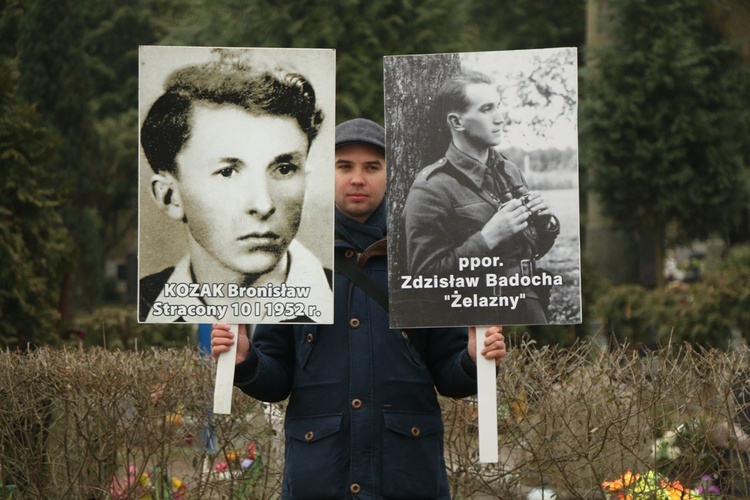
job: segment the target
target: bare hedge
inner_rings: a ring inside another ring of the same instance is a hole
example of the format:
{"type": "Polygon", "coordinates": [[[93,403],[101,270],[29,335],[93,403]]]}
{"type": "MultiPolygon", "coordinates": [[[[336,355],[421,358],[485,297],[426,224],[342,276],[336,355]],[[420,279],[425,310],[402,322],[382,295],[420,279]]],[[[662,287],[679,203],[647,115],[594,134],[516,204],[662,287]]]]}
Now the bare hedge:
{"type": "MultiPolygon", "coordinates": [[[[630,471],[643,474],[651,470],[689,487],[709,476],[724,498],[750,498],[748,452],[750,386],[744,352],[704,350],[685,345],[646,353],[623,349],[609,351],[587,341],[568,349],[538,348],[531,341],[514,344],[498,375],[500,461],[496,464],[478,464],[475,401],[441,399],[446,425],[446,457],[453,495],[457,498],[523,498],[535,486],[555,491],[558,498],[606,498],[601,485],[630,471]]],[[[0,362],[0,498],[13,495],[22,498],[139,498],[148,491],[155,498],[175,497],[188,498],[276,498],[280,490],[283,450],[283,404],[270,405],[257,402],[235,390],[232,416],[211,416],[214,364],[191,349],[154,349],[143,352],[69,348],[37,350],[29,353],[1,352],[0,362]]]]}

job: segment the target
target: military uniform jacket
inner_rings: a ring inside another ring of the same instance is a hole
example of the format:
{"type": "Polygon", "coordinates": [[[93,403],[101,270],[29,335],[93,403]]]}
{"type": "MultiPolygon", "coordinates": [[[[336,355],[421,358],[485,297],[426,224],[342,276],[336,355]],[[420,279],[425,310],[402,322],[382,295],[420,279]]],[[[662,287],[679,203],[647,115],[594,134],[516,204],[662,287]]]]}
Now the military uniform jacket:
{"type": "Polygon", "coordinates": [[[445,275],[458,272],[458,259],[462,257],[474,257],[497,256],[501,257],[508,272],[514,272],[518,262],[525,259],[538,259],[550,249],[559,231],[559,227],[551,231],[531,225],[493,249],[489,248],[480,232],[489,219],[496,213],[504,197],[522,194],[528,191],[526,182],[518,167],[491,148],[487,166],[462,152],[451,143],[445,157],[422,170],[416,178],[409,192],[405,207],[405,225],[409,271],[413,275],[445,275]],[[489,186],[485,176],[488,166],[499,173],[494,177],[498,186],[489,186]]]}
{"type": "MultiPolygon", "coordinates": [[[[450,498],[443,452],[443,423],[435,389],[448,397],[465,397],[476,393],[476,368],[466,351],[467,337],[466,328],[428,329],[403,331],[389,329],[388,314],[376,301],[338,272],[334,272],[334,325],[291,325],[257,326],[249,357],[235,368],[235,385],[251,396],[264,401],[280,401],[289,397],[285,423],[285,464],[282,498],[450,498]]],[[[387,265],[385,255],[358,255],[347,241],[337,241],[336,251],[355,261],[380,287],[387,288],[387,265]]]]}
{"type": "Polygon", "coordinates": [[[431,319],[422,326],[447,326],[473,324],[547,324],[546,304],[549,299],[549,288],[492,284],[502,279],[512,283],[521,276],[531,278],[537,271],[535,262],[551,248],[560,229],[556,219],[545,215],[543,223],[530,223],[527,228],[491,249],[480,231],[504,203],[528,193],[527,185],[519,168],[494,150],[490,150],[487,165],[467,155],[451,144],[444,158],[422,170],[413,183],[405,203],[404,218],[407,274],[413,279],[438,280],[446,277],[470,280],[476,284],[469,288],[455,289],[399,289],[392,300],[395,322],[408,326],[413,314],[431,319]],[[472,270],[459,267],[460,258],[488,258],[499,264],[472,270]],[[504,305],[499,299],[504,296],[518,300],[514,306],[504,305]],[[466,298],[472,303],[466,307],[461,301],[466,298]],[[484,299],[489,306],[482,306],[484,299]]]}

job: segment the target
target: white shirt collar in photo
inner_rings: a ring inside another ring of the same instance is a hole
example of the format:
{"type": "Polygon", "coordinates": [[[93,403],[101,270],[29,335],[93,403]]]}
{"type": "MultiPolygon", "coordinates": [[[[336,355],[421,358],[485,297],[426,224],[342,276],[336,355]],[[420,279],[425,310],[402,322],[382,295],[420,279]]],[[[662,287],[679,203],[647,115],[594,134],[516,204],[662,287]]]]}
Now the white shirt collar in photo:
{"type": "MultiPolygon", "coordinates": [[[[287,296],[276,298],[239,297],[235,300],[224,300],[223,317],[200,313],[206,312],[209,307],[199,296],[167,297],[164,291],[173,285],[193,283],[189,255],[179,261],[150,310],[146,321],[153,323],[167,323],[181,320],[187,323],[213,323],[217,321],[232,323],[279,323],[301,316],[309,317],[311,323],[333,323],[333,296],[330,285],[320,261],[300,242],[293,240],[288,249],[289,267],[287,278],[284,284],[273,288],[278,292],[284,291],[287,296]],[[167,304],[172,307],[168,310],[158,304],[167,304]],[[307,297],[300,296],[306,291],[307,297]],[[296,293],[297,289],[303,293],[296,293]]],[[[228,285],[224,283],[221,288],[224,294],[228,294],[228,285]]],[[[269,287],[248,287],[253,292],[269,287]]]]}

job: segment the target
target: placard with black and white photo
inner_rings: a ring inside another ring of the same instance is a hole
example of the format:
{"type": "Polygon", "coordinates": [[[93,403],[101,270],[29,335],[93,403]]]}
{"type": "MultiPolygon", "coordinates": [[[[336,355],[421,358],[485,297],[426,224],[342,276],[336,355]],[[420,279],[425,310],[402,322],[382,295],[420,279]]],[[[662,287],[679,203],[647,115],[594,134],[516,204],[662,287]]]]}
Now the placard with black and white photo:
{"type": "Polygon", "coordinates": [[[581,323],[577,121],[577,52],[572,48],[513,51],[393,56],[384,59],[389,210],[389,275],[391,328],[435,326],[565,324],[581,323]]]}

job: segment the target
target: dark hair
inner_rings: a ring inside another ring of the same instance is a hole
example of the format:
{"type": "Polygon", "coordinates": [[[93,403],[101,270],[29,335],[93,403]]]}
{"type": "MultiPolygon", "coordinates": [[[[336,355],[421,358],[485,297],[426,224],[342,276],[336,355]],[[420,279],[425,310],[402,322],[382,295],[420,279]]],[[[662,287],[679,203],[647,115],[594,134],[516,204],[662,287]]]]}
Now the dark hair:
{"type": "Polygon", "coordinates": [[[190,130],[190,119],[194,103],[201,101],[216,104],[231,104],[239,106],[254,114],[261,115],[288,116],[295,119],[311,145],[318,133],[323,120],[323,112],[317,107],[314,89],[305,76],[279,68],[267,69],[258,69],[242,61],[223,57],[220,61],[178,69],[169,76],[165,85],[165,92],[152,104],[141,129],[141,143],[145,154],[154,172],[166,171],[176,173],[175,158],[189,138],[190,130]]]}
{"type": "Polygon", "coordinates": [[[489,76],[483,73],[475,71],[471,71],[453,77],[443,83],[437,93],[433,103],[433,112],[437,117],[441,116],[444,122],[446,115],[452,112],[462,112],[467,109],[470,103],[466,95],[465,89],[468,85],[475,84],[486,84],[490,85],[494,82],[489,76]]]}
{"type": "Polygon", "coordinates": [[[442,157],[448,145],[452,139],[451,133],[446,120],[447,115],[452,112],[464,112],[470,104],[465,92],[467,86],[473,84],[486,84],[491,85],[494,81],[487,75],[477,71],[467,71],[445,81],[439,89],[432,103],[425,128],[430,131],[426,144],[425,160],[431,163],[442,157]]]}

